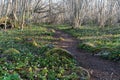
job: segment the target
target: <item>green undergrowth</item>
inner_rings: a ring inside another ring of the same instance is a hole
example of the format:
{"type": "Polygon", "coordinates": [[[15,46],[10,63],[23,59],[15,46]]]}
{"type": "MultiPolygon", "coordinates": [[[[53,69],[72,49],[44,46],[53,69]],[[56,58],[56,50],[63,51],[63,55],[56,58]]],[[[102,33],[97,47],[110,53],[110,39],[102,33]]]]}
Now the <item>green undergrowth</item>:
{"type": "Polygon", "coordinates": [[[0,80],[58,80],[56,79],[63,80],[89,80],[90,78],[90,77],[87,71],[84,69],[76,65],[76,62],[70,55],[67,51],[60,49],[53,48],[53,49],[47,51],[46,53],[42,54],[23,53],[17,54],[10,54],[8,55],[2,54],[2,58],[0,58],[0,80]]]}
{"type": "Polygon", "coordinates": [[[120,61],[120,28],[118,27],[106,27],[100,28],[97,26],[81,26],[81,27],[77,29],[73,29],[69,26],[67,25],[56,25],[56,27],[50,26],[53,28],[57,29],[62,30],[70,34],[79,40],[80,40],[80,42],[78,46],[79,49],[82,49],[92,53],[97,56],[100,56],[106,59],[109,59],[115,61],[120,61]]]}
{"type": "Polygon", "coordinates": [[[77,65],[76,61],[75,60],[68,51],[62,49],[54,48],[54,44],[53,46],[52,43],[55,39],[53,38],[54,32],[54,31],[45,27],[38,26],[32,25],[31,27],[27,27],[22,31],[16,29],[10,30],[5,31],[7,32],[1,31],[0,32],[0,80],[89,80],[90,78],[90,76],[88,72],[84,69],[77,65]]]}

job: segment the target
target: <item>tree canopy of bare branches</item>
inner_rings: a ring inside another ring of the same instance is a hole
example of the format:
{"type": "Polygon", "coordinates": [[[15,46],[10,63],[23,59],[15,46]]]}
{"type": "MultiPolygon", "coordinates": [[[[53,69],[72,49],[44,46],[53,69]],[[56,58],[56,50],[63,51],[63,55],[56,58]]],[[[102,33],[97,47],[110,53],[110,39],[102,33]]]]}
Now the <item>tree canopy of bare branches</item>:
{"type": "Polygon", "coordinates": [[[120,0],[1,0],[0,3],[0,16],[1,20],[4,16],[5,20],[5,27],[6,29],[6,25],[8,18],[9,18],[12,23],[16,26],[18,24],[21,29],[23,29],[25,24],[29,24],[31,22],[35,22],[42,23],[40,22],[51,23],[56,23],[63,24],[63,23],[72,25],[75,28],[77,28],[84,24],[95,24],[101,27],[103,27],[107,25],[114,25],[118,23],[120,23],[120,0]]]}

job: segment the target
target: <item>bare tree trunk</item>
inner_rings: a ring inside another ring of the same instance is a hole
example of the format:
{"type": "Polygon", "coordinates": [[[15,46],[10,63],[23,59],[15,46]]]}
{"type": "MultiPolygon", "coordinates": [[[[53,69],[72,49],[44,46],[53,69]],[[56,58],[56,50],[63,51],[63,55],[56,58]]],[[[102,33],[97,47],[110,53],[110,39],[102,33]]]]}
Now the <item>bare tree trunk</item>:
{"type": "Polygon", "coordinates": [[[18,0],[14,0],[14,8],[13,13],[15,20],[15,25],[18,20],[17,16],[17,12],[18,0]]]}
{"type": "Polygon", "coordinates": [[[12,0],[8,0],[7,3],[7,8],[6,6],[7,10],[6,8],[5,19],[5,25],[4,29],[6,30],[7,26],[7,23],[8,17],[7,17],[10,10],[11,5],[10,7],[12,0]]]}
{"type": "Polygon", "coordinates": [[[26,3],[25,5],[26,1],[27,0],[23,0],[25,1],[22,1],[22,7],[23,5],[22,10],[22,17],[21,15],[22,19],[21,26],[21,30],[23,30],[25,22],[25,15],[26,3]]]}
{"type": "Polygon", "coordinates": [[[52,23],[52,0],[49,0],[49,23],[52,23]]]}
{"type": "Polygon", "coordinates": [[[3,17],[4,5],[4,0],[1,0],[1,6],[0,13],[0,17],[3,17]]]}

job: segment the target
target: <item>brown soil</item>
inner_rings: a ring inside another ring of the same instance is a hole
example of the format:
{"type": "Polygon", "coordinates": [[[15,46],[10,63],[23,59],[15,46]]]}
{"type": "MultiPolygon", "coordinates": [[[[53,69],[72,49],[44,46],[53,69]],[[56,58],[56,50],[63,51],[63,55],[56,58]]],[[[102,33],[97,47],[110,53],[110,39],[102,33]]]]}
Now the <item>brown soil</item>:
{"type": "Polygon", "coordinates": [[[102,58],[91,55],[91,53],[88,53],[82,50],[79,50],[77,47],[78,43],[80,43],[79,41],[70,35],[62,31],[58,30],[56,30],[56,33],[54,37],[58,39],[55,42],[57,47],[59,47],[67,50],[75,57],[79,64],[81,66],[85,68],[89,71],[91,76],[91,80],[120,80],[120,63],[114,62],[107,60],[102,59],[102,58]]]}

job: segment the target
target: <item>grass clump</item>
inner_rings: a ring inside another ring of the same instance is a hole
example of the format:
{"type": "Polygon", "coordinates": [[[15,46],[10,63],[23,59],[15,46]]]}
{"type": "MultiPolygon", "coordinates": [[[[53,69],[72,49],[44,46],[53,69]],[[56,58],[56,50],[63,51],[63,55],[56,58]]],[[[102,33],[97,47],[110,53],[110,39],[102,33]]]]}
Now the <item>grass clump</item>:
{"type": "Polygon", "coordinates": [[[63,49],[59,48],[54,48],[52,49],[46,53],[47,56],[54,55],[64,56],[68,58],[72,58],[71,59],[74,57],[70,54],[71,53],[63,49]]]}
{"type": "Polygon", "coordinates": [[[39,47],[41,46],[35,41],[35,39],[28,37],[29,38],[24,38],[23,41],[24,43],[30,45],[28,46],[39,47]]]}
{"type": "Polygon", "coordinates": [[[4,51],[3,54],[9,54],[7,55],[12,54],[20,54],[20,52],[14,48],[9,48],[9,49],[4,51]]]}
{"type": "Polygon", "coordinates": [[[96,45],[92,43],[87,42],[85,43],[78,44],[80,45],[78,46],[81,50],[82,49],[92,52],[95,52],[96,50],[96,45]]]}

